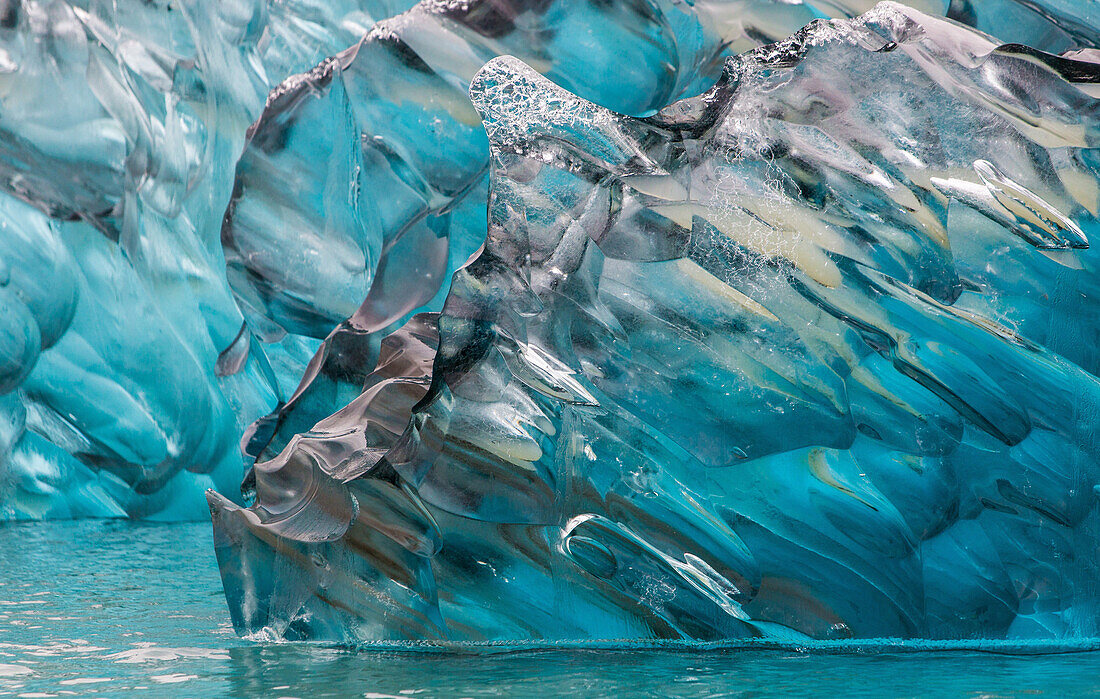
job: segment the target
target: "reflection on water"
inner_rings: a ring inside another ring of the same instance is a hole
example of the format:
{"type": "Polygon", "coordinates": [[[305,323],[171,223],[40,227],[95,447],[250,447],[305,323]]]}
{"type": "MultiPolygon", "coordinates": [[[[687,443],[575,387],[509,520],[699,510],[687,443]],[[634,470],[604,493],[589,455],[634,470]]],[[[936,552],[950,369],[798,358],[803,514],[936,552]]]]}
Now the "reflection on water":
{"type": "Polygon", "coordinates": [[[116,522],[65,522],[0,525],[0,696],[38,697],[93,696],[209,697],[214,696],[316,697],[553,696],[684,696],[693,697],[819,695],[868,696],[1080,696],[1100,693],[1100,652],[1022,656],[968,652],[904,652],[904,647],[875,653],[830,653],[767,649],[719,649],[529,650],[521,652],[469,654],[346,650],[307,645],[252,643],[235,638],[229,625],[206,524],[162,525],[116,522]]]}

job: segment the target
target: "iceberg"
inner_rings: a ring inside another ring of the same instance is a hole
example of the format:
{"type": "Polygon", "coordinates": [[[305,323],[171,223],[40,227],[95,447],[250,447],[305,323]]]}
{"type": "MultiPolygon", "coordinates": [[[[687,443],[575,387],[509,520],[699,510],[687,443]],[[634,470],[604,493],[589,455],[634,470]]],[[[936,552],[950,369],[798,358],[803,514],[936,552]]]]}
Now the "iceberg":
{"type": "Polygon", "coordinates": [[[280,639],[493,641],[632,638],[1071,638],[1097,635],[1098,451],[1096,236],[1100,199],[1096,163],[1100,33],[1087,5],[1070,0],[864,2],[495,0],[169,1],[30,0],[0,5],[0,520],[78,516],[198,519],[209,514],[233,624],[240,633],[280,639]]]}
{"type": "MultiPolygon", "coordinates": [[[[449,642],[633,638],[732,639],[959,638],[1064,639],[1097,635],[1100,458],[1096,284],[1100,63],[1083,45],[1091,31],[1069,20],[1015,27],[971,15],[967,22],[884,1],[856,19],[814,20],[789,38],[729,57],[710,89],[647,113],[598,105],[512,55],[490,59],[468,82],[488,143],[487,235],[475,254],[455,271],[440,311],[409,307],[385,320],[404,323],[366,352],[360,339],[383,328],[345,324],[324,341],[302,383],[329,412],[264,444],[246,482],[248,508],[209,492],[218,560],[235,629],[259,637],[347,642],[437,640],[449,642]],[[1053,53],[991,38],[991,28],[1051,39],[1053,53]]],[[[295,318],[268,304],[252,311],[274,325],[295,318]]],[[[252,433],[262,441],[278,431],[269,422],[252,433]]]]}

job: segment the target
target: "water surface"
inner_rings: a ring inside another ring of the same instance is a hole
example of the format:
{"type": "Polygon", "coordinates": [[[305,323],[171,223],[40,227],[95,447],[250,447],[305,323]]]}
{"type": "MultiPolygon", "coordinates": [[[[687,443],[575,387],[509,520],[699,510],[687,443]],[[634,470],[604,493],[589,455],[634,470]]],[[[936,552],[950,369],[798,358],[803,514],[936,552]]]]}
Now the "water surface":
{"type": "Polygon", "coordinates": [[[206,524],[162,525],[112,521],[12,523],[0,528],[0,696],[35,697],[201,697],[234,696],[295,697],[447,697],[612,696],[653,697],[884,696],[1055,697],[1100,695],[1100,651],[1016,655],[1025,648],[990,646],[986,652],[929,650],[913,645],[835,645],[809,649],[739,647],[679,648],[578,648],[466,653],[336,649],[311,645],[256,643],[236,638],[230,626],[206,524]]]}

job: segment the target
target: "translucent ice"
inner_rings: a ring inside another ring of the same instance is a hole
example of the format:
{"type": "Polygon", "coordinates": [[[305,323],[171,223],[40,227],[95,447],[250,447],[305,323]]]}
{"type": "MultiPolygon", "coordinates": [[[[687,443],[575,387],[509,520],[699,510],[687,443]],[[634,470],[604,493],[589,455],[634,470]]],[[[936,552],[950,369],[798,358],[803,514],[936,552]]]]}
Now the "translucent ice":
{"type": "MultiPolygon", "coordinates": [[[[701,93],[720,76],[723,56],[784,38],[817,17],[856,14],[870,6],[860,1],[816,5],[753,0],[711,0],[690,5],[664,0],[614,3],[556,0],[549,2],[422,2],[406,13],[379,23],[349,49],[284,82],[270,97],[237,166],[234,192],[222,231],[229,281],[258,348],[290,336],[306,346],[331,335],[332,339],[313,360],[297,390],[249,434],[249,455],[274,456],[288,440],[355,396],[383,337],[415,312],[440,310],[451,274],[481,245],[485,232],[488,142],[466,94],[471,77],[484,62],[498,54],[512,54],[579,96],[616,111],[636,115],[648,114],[679,97],[701,93]],[[614,63],[615,71],[592,69],[614,63]]],[[[997,30],[1002,38],[1056,52],[1096,45],[1096,33],[1082,17],[1085,8],[1055,3],[1041,7],[1009,0],[980,6],[916,2],[926,11],[944,13],[979,28],[997,30]]]]}
{"type": "Polygon", "coordinates": [[[0,519],[60,516],[130,516],[197,519],[206,513],[201,491],[212,486],[231,493],[245,468],[237,443],[243,427],[271,409],[298,377],[287,378],[282,366],[303,364],[316,346],[291,342],[276,346],[269,368],[251,352],[217,361],[241,330],[243,319],[227,287],[218,235],[245,129],[261,111],[267,91],[289,74],[302,71],[356,39],[374,20],[405,9],[393,2],[332,3],[172,2],[53,2],[0,2],[0,323],[0,519]]]}
{"type": "Polygon", "coordinates": [[[250,453],[273,455],[293,436],[357,395],[382,338],[416,311],[440,309],[450,276],[484,241],[489,147],[480,119],[466,95],[471,77],[488,60],[503,53],[516,54],[582,95],[628,113],[643,113],[667,105],[713,66],[723,42],[685,5],[668,1],[612,3],[558,0],[551,2],[421,3],[408,12],[378,24],[358,43],[306,73],[290,78],[272,93],[237,166],[234,191],[222,232],[229,281],[259,345],[297,336],[317,340],[332,335],[284,406],[249,435],[250,453]],[[613,63],[621,67],[612,73],[591,67],[613,63]]]}
{"type": "MultiPolygon", "coordinates": [[[[248,433],[248,450],[271,457],[295,435],[357,396],[383,336],[419,309],[441,309],[450,275],[484,239],[488,143],[465,91],[481,63],[500,53],[514,54],[581,96],[624,113],[640,114],[701,90],[718,76],[722,56],[783,37],[824,12],[846,16],[867,9],[860,0],[810,4],[723,0],[688,4],[664,0],[622,2],[481,0],[414,4],[409,0],[157,0],[14,0],[0,3],[0,183],[5,319],[0,333],[4,426],[0,463],[0,518],[84,515],[194,517],[203,515],[202,488],[232,492],[244,464],[235,445],[244,425],[279,407],[248,433]],[[323,337],[333,336],[309,365],[323,337]]],[[[925,9],[1049,51],[1080,50],[1096,44],[1084,5],[1052,0],[1041,5],[1006,0],[993,3],[924,3],[925,9]]]]}
{"type": "Polygon", "coordinates": [[[730,58],[712,89],[643,117],[623,116],[552,83],[512,56],[493,59],[471,79],[470,95],[484,123],[491,151],[487,238],[480,252],[455,274],[441,313],[417,315],[383,342],[375,370],[346,373],[358,396],[258,461],[248,482],[256,504],[242,509],[211,492],[217,552],[235,625],[240,632],[331,640],[807,637],[1062,638],[1097,635],[1100,417],[1096,239],[1099,70],[1088,51],[1060,56],[994,40],[981,31],[885,2],[856,20],[815,21],[789,39],[730,58]]]}

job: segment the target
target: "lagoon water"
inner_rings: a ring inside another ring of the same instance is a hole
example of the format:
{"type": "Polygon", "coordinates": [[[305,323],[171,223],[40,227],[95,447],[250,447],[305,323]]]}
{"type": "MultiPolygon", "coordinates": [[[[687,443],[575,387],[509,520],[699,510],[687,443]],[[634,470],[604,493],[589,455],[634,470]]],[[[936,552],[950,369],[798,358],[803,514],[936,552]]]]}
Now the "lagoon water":
{"type": "Polygon", "coordinates": [[[747,646],[667,647],[474,649],[464,651],[341,649],[314,645],[261,643],[236,638],[230,626],[206,524],[147,524],[117,521],[12,523],[0,527],[0,697],[203,697],[236,696],[291,697],[444,697],[615,696],[660,697],[877,696],[1058,697],[1100,695],[1100,653],[1089,643],[1071,647],[984,646],[982,651],[900,643],[838,644],[802,649],[747,646]]]}

